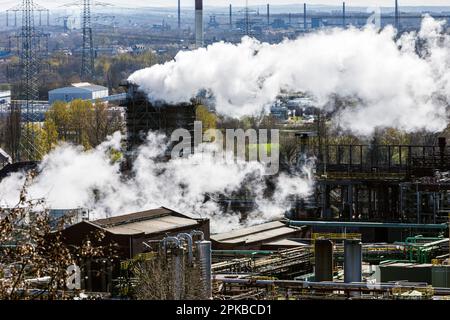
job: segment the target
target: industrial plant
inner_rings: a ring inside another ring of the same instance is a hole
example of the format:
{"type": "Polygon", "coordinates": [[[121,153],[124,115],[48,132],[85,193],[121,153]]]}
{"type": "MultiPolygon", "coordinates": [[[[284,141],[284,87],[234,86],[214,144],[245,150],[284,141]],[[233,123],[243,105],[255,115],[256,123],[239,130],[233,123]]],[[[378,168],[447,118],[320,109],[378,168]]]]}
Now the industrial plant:
{"type": "Polygon", "coordinates": [[[332,5],[301,3],[282,5],[251,0],[227,3],[211,0],[174,1],[159,7],[125,8],[133,4],[84,1],[73,3],[61,0],[53,9],[31,0],[11,0],[11,7],[0,8],[0,163],[0,300],[209,300],[232,301],[265,300],[450,300],[450,6],[443,1],[440,7],[395,0],[386,8],[368,0],[367,8],[340,1],[332,5]]]}

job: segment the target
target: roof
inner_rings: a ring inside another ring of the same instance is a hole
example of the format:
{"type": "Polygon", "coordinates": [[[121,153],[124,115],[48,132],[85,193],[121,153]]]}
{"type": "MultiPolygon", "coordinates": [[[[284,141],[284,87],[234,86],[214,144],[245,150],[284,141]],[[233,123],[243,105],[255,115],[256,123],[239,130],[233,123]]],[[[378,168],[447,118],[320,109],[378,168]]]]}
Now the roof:
{"type": "Polygon", "coordinates": [[[307,244],[287,239],[280,239],[282,240],[271,241],[273,242],[264,243],[264,245],[269,246],[275,246],[292,247],[296,247],[307,246],[307,244]]]}
{"type": "Polygon", "coordinates": [[[114,234],[129,235],[158,233],[174,229],[199,225],[198,224],[197,220],[183,215],[175,211],[163,207],[155,209],[128,214],[92,221],[90,222],[114,234]]]}
{"type": "Polygon", "coordinates": [[[288,227],[280,221],[275,221],[273,222],[266,223],[259,225],[250,227],[211,236],[211,239],[217,242],[233,244],[242,243],[248,243],[259,242],[274,239],[278,239],[281,237],[285,236],[285,237],[298,231],[298,230],[294,228],[288,227]]]}
{"type": "Polygon", "coordinates": [[[75,84],[71,86],[54,89],[49,91],[49,93],[76,93],[82,91],[87,91],[91,92],[104,91],[109,89],[103,86],[86,83],[82,83],[80,84],[75,84]]]}

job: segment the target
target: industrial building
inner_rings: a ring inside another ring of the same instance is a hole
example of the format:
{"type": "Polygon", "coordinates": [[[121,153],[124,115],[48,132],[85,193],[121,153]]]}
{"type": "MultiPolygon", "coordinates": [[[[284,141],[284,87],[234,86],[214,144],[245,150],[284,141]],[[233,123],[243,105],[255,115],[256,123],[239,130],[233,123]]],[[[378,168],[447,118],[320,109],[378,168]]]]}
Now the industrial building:
{"type": "Polygon", "coordinates": [[[95,101],[95,100],[104,98],[108,97],[109,93],[108,88],[101,86],[85,82],[81,83],[75,83],[68,87],[59,88],[52,90],[48,91],[48,101],[50,105],[57,101],[70,102],[76,99],[89,100],[95,101]]]}
{"type": "Polygon", "coordinates": [[[104,232],[105,236],[104,242],[118,244],[118,256],[123,259],[129,259],[138,254],[146,251],[144,241],[160,240],[168,235],[196,230],[202,231],[205,236],[205,239],[209,239],[209,219],[195,219],[169,209],[162,207],[161,208],[121,215],[117,215],[113,217],[89,221],[82,221],[67,228],[63,232],[65,242],[69,244],[80,245],[85,238],[97,231],[104,232]]]}
{"type": "Polygon", "coordinates": [[[171,105],[162,102],[158,103],[149,101],[145,93],[139,90],[138,86],[128,82],[122,84],[127,90],[126,99],[122,105],[125,109],[126,113],[127,145],[128,150],[132,151],[144,141],[149,130],[153,131],[157,131],[170,136],[173,130],[179,128],[183,128],[193,132],[194,128],[194,122],[196,118],[196,102],[188,103],[184,103],[177,105],[171,105]]]}
{"type": "Polygon", "coordinates": [[[0,109],[2,109],[9,106],[11,102],[11,91],[9,90],[0,90],[0,109]]]}

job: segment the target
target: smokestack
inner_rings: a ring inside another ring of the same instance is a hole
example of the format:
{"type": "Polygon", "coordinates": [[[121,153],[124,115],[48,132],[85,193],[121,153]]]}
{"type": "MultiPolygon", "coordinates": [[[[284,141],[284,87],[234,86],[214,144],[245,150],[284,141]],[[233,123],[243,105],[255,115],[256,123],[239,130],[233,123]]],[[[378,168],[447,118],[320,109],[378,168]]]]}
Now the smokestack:
{"type": "Polygon", "coordinates": [[[270,23],[270,4],[267,4],[267,24],[269,27],[270,23]]]}
{"type": "Polygon", "coordinates": [[[178,13],[177,11],[178,17],[178,29],[181,29],[181,6],[180,1],[182,0],[178,0],[178,13]]]}
{"type": "Polygon", "coordinates": [[[306,10],[306,3],[304,3],[303,15],[304,25],[304,30],[307,30],[307,23],[306,19],[307,21],[306,17],[307,19],[306,10]]]}
{"type": "Polygon", "coordinates": [[[196,47],[198,48],[203,46],[203,0],[195,0],[195,39],[196,47]]]}
{"type": "Polygon", "coordinates": [[[343,8],[342,12],[343,16],[342,15],[343,23],[343,28],[347,27],[346,26],[346,4],[347,3],[343,2],[343,8]]]}
{"type": "Polygon", "coordinates": [[[231,30],[232,28],[232,4],[230,4],[229,7],[229,24],[231,30]]]}
{"type": "Polygon", "coordinates": [[[395,0],[395,27],[398,31],[399,27],[399,11],[398,0],[395,0]]]}

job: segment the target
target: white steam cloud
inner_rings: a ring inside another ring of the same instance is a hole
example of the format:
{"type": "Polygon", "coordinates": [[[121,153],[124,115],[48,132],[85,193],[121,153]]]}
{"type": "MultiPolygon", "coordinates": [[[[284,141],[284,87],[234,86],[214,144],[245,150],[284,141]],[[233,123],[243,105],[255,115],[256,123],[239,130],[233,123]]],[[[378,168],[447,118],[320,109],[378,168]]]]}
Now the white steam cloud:
{"type": "MultiPolygon", "coordinates": [[[[288,176],[282,173],[277,177],[278,181],[273,198],[269,200],[263,196],[264,172],[264,165],[256,161],[250,162],[239,160],[234,163],[217,161],[213,144],[202,144],[203,152],[195,153],[188,158],[179,158],[167,161],[158,160],[167,148],[165,136],[150,133],[145,144],[141,146],[134,164],[131,178],[124,178],[119,169],[119,163],[111,163],[109,152],[111,148],[120,149],[121,133],[116,133],[95,149],[89,151],[67,144],[59,146],[45,157],[39,167],[40,172],[28,189],[29,199],[45,198],[50,208],[73,208],[82,207],[92,209],[93,218],[117,215],[164,206],[195,217],[207,217],[211,219],[211,229],[215,232],[222,232],[237,228],[241,225],[252,224],[277,218],[281,218],[290,205],[288,198],[292,195],[306,196],[312,189],[312,181],[310,176],[288,176]],[[240,221],[240,216],[223,210],[214,200],[208,199],[206,195],[218,193],[229,195],[244,185],[255,191],[256,207],[246,221],[240,221]]],[[[0,183],[0,197],[2,206],[12,206],[17,204],[25,178],[24,173],[14,173],[0,183]]]]}
{"type": "Polygon", "coordinates": [[[267,111],[282,90],[307,93],[315,98],[318,107],[329,107],[330,98],[336,96],[350,99],[353,103],[339,112],[340,125],[358,134],[370,135],[376,127],[395,127],[409,132],[424,129],[436,132],[444,129],[448,123],[447,105],[450,98],[450,36],[443,33],[444,22],[435,20],[428,16],[423,19],[420,31],[404,34],[398,39],[395,31],[391,26],[379,31],[369,25],[363,29],[334,29],[312,33],[294,40],[286,40],[278,44],[268,44],[246,37],[237,45],[221,42],[193,51],[180,51],[173,61],[140,70],[131,75],[129,80],[140,86],[148,95],[151,100],[162,100],[172,103],[185,102],[205,90],[214,96],[216,109],[219,113],[235,117],[267,111]]]}

